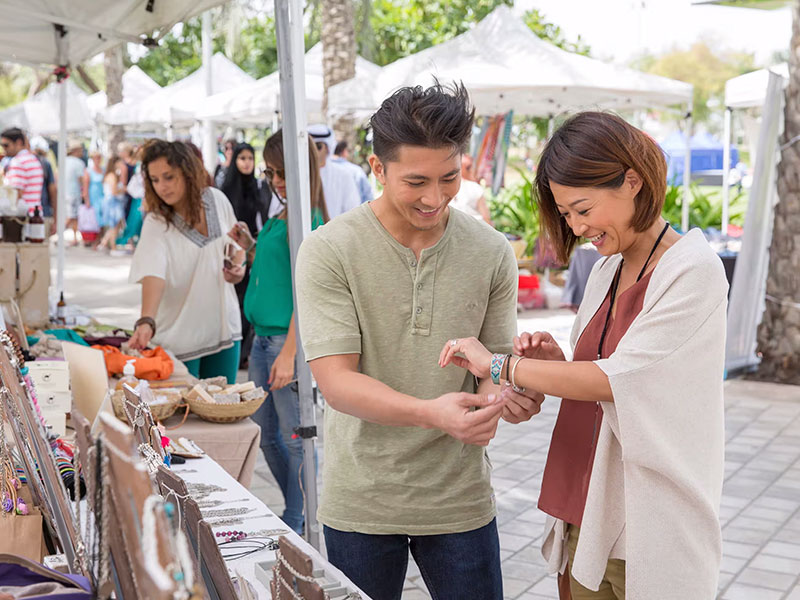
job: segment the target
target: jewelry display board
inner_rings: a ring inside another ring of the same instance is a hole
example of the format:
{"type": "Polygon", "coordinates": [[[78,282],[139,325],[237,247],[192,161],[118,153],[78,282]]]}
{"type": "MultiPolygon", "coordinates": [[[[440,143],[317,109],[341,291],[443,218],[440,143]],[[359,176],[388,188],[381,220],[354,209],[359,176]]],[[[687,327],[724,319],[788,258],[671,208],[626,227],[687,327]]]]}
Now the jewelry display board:
{"type": "Polygon", "coordinates": [[[185,530],[195,553],[211,600],[237,600],[237,594],[213,532],[208,524],[203,520],[201,510],[197,504],[190,496],[185,483],[177,474],[162,465],[155,477],[162,494],[167,501],[173,496],[179,505],[185,530]]]}
{"type": "Polygon", "coordinates": [[[0,337],[0,399],[5,419],[9,423],[31,491],[33,502],[41,511],[50,534],[51,541],[56,542],[65,555],[70,572],[89,576],[84,554],[82,541],[77,531],[74,514],[70,505],[68,495],[57,467],[54,454],[47,440],[47,432],[35,409],[32,393],[24,379],[20,370],[23,366],[21,357],[17,352],[7,333],[3,332],[0,337]]]}

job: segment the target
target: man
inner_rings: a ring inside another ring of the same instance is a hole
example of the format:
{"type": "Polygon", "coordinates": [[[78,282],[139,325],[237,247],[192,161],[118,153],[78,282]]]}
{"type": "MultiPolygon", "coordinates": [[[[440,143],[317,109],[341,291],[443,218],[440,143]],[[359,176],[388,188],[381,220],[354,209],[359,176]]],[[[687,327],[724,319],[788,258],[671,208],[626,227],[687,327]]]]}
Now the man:
{"type": "Polygon", "coordinates": [[[30,152],[25,134],[18,128],[11,128],[0,133],[0,144],[6,155],[12,157],[5,170],[5,180],[7,185],[18,190],[18,198],[22,199],[26,204],[29,215],[33,214],[36,207],[41,207],[42,188],[44,184],[44,174],[41,164],[34,154],[30,152]]]}
{"type": "Polygon", "coordinates": [[[452,206],[478,219],[482,219],[491,226],[492,224],[489,211],[486,203],[484,187],[479,183],[475,181],[472,169],[472,158],[465,154],[462,158],[461,170],[462,176],[461,186],[452,204],[452,206]]]}
{"type": "Polygon", "coordinates": [[[358,189],[362,203],[368,202],[374,199],[374,194],[364,170],[358,165],[350,161],[348,145],[347,140],[337,142],[334,152],[330,162],[347,167],[353,177],[358,189]]]}
{"type": "Polygon", "coordinates": [[[225,141],[224,150],[224,161],[217,165],[214,175],[214,182],[216,187],[221,189],[224,183],[226,174],[232,159],[234,149],[238,142],[234,138],[230,138],[225,141]]]}
{"type": "Polygon", "coordinates": [[[65,186],[66,208],[66,229],[73,229],[73,245],[78,245],[78,215],[80,205],[84,202],[88,202],[88,189],[84,188],[83,181],[86,170],[86,164],[83,160],[84,148],[80,142],[71,142],[68,147],[64,171],[60,178],[61,185],[65,186]]]}
{"type": "Polygon", "coordinates": [[[352,175],[346,167],[329,160],[329,155],[333,152],[334,136],[332,130],[325,125],[311,125],[308,130],[316,145],[325,201],[330,220],[359,205],[361,201],[358,189],[352,175]]]}
{"type": "Polygon", "coordinates": [[[42,215],[44,218],[48,235],[55,233],[55,225],[57,210],[57,184],[52,166],[47,156],[49,148],[47,141],[42,136],[36,136],[30,140],[31,149],[39,160],[43,170],[43,174],[44,178],[41,197],[42,215]]]}
{"type": "Polygon", "coordinates": [[[393,600],[401,598],[409,547],[434,598],[499,600],[503,598],[494,496],[490,483],[490,466],[484,448],[491,441],[501,416],[514,423],[526,420],[538,412],[542,396],[526,397],[486,381],[477,382],[462,370],[437,366],[442,346],[451,337],[477,336],[494,352],[510,353],[516,329],[517,267],[512,249],[502,234],[447,206],[460,186],[460,156],[470,136],[474,113],[463,85],[450,90],[439,86],[402,88],[384,102],[371,119],[375,154],[368,160],[383,189],[382,195],[319,228],[302,244],[297,261],[298,318],[306,357],[326,401],[324,483],[318,517],[323,524],[329,560],[374,599],[393,600]]]}

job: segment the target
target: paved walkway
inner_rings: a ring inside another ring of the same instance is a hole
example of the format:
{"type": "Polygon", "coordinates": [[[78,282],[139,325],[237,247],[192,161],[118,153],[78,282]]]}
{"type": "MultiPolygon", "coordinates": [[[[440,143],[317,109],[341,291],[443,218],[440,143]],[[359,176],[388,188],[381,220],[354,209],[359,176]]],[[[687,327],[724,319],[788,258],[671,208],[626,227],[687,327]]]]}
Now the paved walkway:
{"type": "MultiPolygon", "coordinates": [[[[719,599],[724,600],[800,600],[800,387],[733,380],[726,383],[726,472],[721,514],[724,549],[719,599]]],[[[527,423],[516,426],[502,423],[488,451],[494,467],[493,482],[496,489],[505,597],[523,600],[557,599],[554,577],[547,576],[539,548],[544,516],[536,507],[547,449],[558,408],[557,399],[548,399],[541,414],[527,423]]],[[[130,257],[113,257],[79,248],[69,248],[65,281],[67,303],[80,304],[101,321],[130,326],[137,317],[140,298],[139,287],[126,283],[130,257]]],[[[565,311],[530,311],[520,315],[520,330],[549,330],[566,347],[573,315],[565,311]]],[[[282,497],[262,458],[257,468],[252,490],[274,510],[282,511],[282,497]]],[[[411,562],[402,600],[428,599],[418,570],[411,562]]],[[[320,440],[320,458],[324,460],[324,440],[320,440]]]]}

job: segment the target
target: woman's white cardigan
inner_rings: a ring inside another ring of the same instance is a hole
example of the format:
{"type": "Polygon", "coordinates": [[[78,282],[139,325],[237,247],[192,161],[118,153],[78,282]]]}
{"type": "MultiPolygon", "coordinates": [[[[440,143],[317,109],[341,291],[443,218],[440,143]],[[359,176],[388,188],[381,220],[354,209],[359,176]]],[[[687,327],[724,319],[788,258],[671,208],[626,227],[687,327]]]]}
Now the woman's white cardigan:
{"type": "MultiPolygon", "coordinates": [[[[719,514],[724,468],[724,422],[723,381],[728,287],[723,266],[699,230],[692,230],[665,252],[651,276],[641,310],[611,357],[594,362],[608,375],[615,402],[601,404],[604,412],[577,549],[571,571],[576,580],[591,590],[599,589],[609,557],[626,559],[626,599],[630,600],[712,600],[716,594],[721,554],[719,514]]],[[[618,255],[599,261],[592,270],[571,336],[572,347],[605,298],[622,256],[618,255]]],[[[548,518],[542,551],[553,572],[563,572],[567,561],[564,522],[548,518]]]]}

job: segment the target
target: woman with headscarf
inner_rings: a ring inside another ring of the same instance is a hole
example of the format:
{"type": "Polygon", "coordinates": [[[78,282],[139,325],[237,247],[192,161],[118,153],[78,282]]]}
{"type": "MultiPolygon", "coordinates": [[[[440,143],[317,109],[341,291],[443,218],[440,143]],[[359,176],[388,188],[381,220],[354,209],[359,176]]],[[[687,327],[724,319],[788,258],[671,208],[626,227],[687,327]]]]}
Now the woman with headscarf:
{"type": "MultiPolygon", "coordinates": [[[[255,239],[264,224],[268,219],[268,198],[272,195],[267,192],[267,186],[255,177],[255,156],[254,149],[249,143],[239,143],[234,148],[221,190],[231,202],[237,221],[247,224],[251,236],[255,239]]],[[[246,367],[253,338],[252,326],[245,317],[243,308],[245,294],[249,280],[249,271],[242,281],[235,286],[239,303],[242,325],[243,341],[239,366],[246,367]]]]}

